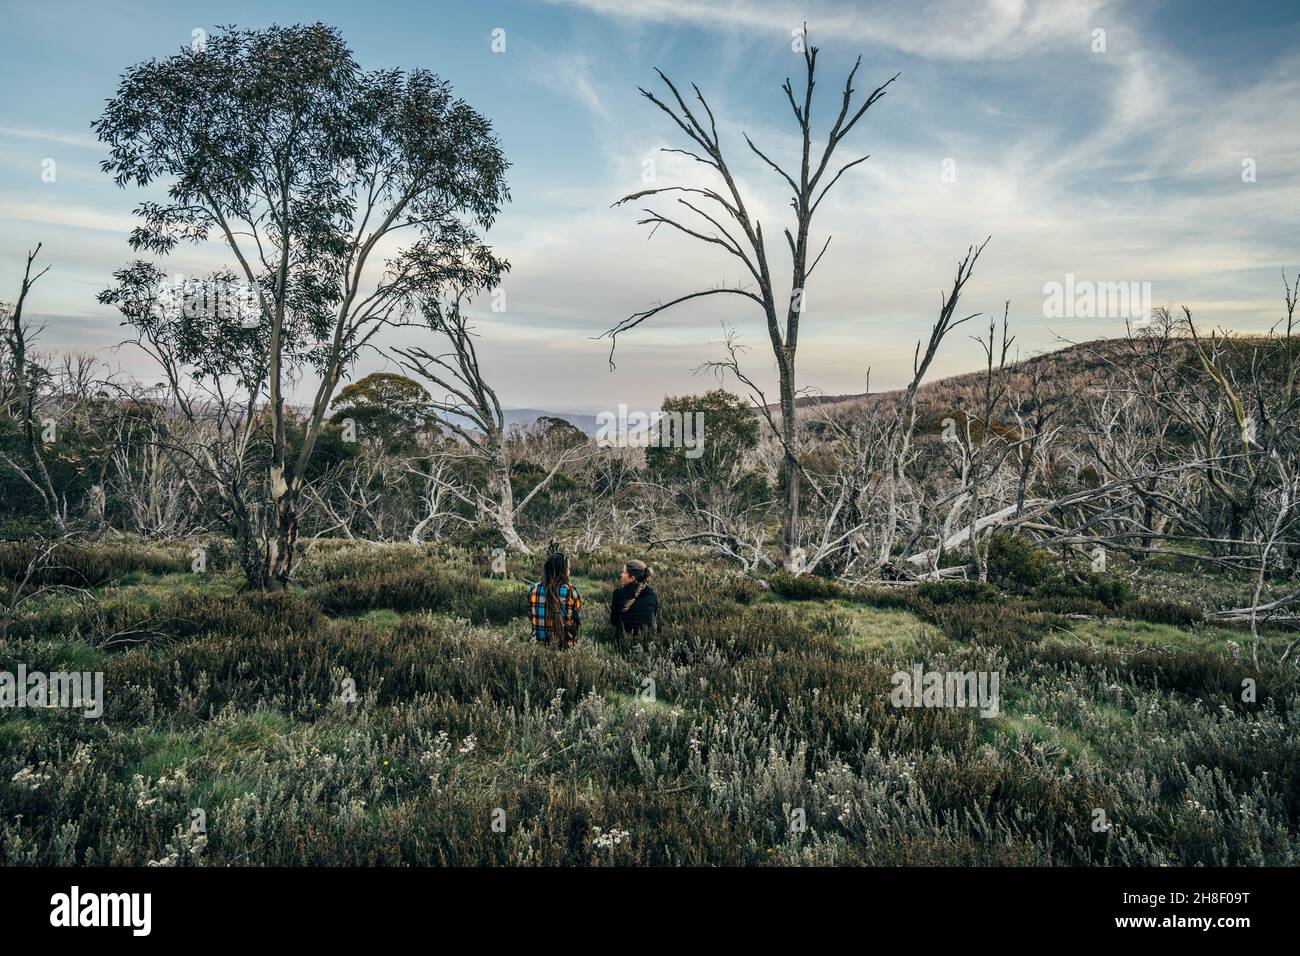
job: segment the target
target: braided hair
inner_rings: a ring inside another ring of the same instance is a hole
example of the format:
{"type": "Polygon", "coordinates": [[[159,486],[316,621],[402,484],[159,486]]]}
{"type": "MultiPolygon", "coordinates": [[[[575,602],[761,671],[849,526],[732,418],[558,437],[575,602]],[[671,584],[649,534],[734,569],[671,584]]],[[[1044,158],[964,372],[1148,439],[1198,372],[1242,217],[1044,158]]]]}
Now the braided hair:
{"type": "Polygon", "coordinates": [[[652,575],[652,570],[639,562],[640,567],[634,568],[630,562],[625,565],[625,570],[638,584],[631,598],[624,602],[621,612],[626,613],[630,610],[647,586],[652,575]]]}

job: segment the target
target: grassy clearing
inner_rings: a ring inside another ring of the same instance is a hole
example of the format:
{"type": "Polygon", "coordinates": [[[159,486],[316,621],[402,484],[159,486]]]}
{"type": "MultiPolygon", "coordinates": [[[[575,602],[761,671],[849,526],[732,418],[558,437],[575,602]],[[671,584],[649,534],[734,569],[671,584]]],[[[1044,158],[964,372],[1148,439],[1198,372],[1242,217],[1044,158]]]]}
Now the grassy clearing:
{"type": "Polygon", "coordinates": [[[775,599],[769,599],[768,603],[790,611],[801,625],[811,630],[831,635],[846,648],[861,651],[888,651],[904,657],[917,651],[924,639],[940,636],[939,630],[908,611],[867,606],[840,599],[812,600],[783,604],[775,599]]]}
{"type": "MultiPolygon", "coordinates": [[[[1248,648],[1251,638],[1250,634],[1237,629],[1211,625],[1195,625],[1189,628],[1179,628],[1166,624],[1116,619],[1072,621],[1062,629],[1070,636],[1098,644],[1114,646],[1141,646],[1171,648],[1210,648],[1226,652],[1232,644],[1248,648]]],[[[1262,643],[1270,653],[1278,654],[1288,641],[1282,633],[1268,633],[1262,643]]]]}
{"type": "MultiPolygon", "coordinates": [[[[1181,628],[1120,617],[1066,618],[981,589],[854,592],[777,582],[768,591],[724,566],[681,552],[659,558],[663,624],[655,638],[615,643],[603,616],[622,555],[604,552],[577,558],[577,582],[588,602],[583,643],[563,654],[530,643],[522,611],[529,566],[517,561],[508,579],[492,579],[487,558],[452,549],[340,544],[316,548],[296,589],[283,595],[239,594],[228,576],[157,570],[115,554],[124,571],[101,584],[92,607],[62,598],[36,609],[12,630],[4,661],[103,670],[110,695],[102,721],[58,711],[13,710],[0,714],[0,854],[6,863],[205,864],[1129,864],[1285,864],[1300,861],[1300,738],[1295,729],[1296,672],[1232,657],[1228,645],[1249,635],[1204,625],[1181,628]],[[991,719],[963,709],[896,709],[890,705],[891,674],[915,662],[933,670],[997,670],[1001,676],[1000,713],[991,719]],[[1089,827],[1098,807],[1118,826],[1101,836],[1089,827]],[[206,818],[206,834],[190,832],[196,809],[206,818]],[[790,828],[793,810],[802,809],[807,829],[790,828]],[[127,644],[112,636],[134,629],[143,638],[127,644]],[[1241,697],[1246,679],[1256,682],[1255,700],[1241,697]]],[[[1270,634],[1265,657],[1273,661],[1282,635],[1270,634]]]]}

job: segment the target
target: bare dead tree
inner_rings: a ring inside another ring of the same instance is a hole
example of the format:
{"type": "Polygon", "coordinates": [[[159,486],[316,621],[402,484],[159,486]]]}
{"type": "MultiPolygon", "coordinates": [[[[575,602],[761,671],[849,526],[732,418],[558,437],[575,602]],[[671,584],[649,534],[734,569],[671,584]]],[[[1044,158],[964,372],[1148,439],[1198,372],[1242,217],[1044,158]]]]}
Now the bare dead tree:
{"type": "Polygon", "coordinates": [[[1010,442],[996,427],[995,422],[1007,387],[1004,376],[1008,351],[1013,339],[1008,333],[1009,300],[1005,305],[999,347],[995,337],[997,329],[995,320],[990,318],[987,341],[981,337],[976,339],[987,358],[978,421],[978,442],[970,415],[964,416],[964,457],[968,465],[969,535],[968,540],[980,582],[988,580],[987,549],[981,549],[977,526],[985,482],[995,479],[1006,457],[1010,442]]]}
{"type": "Polygon", "coordinates": [[[27,461],[26,469],[1,451],[0,459],[20,476],[40,497],[52,524],[57,531],[62,532],[67,528],[67,504],[55,490],[45,463],[43,451],[39,441],[36,405],[36,379],[29,357],[30,329],[24,317],[24,310],[31,288],[50,270],[48,265],[33,274],[33,266],[43,245],[39,243],[27,255],[18,297],[13,306],[0,308],[0,313],[6,321],[4,331],[12,376],[14,396],[22,431],[27,461]]]}
{"type": "Polygon", "coordinates": [[[533,553],[516,530],[516,517],[556,475],[562,466],[588,452],[586,445],[559,454],[549,472],[516,504],[510,478],[512,461],[508,445],[505,415],[495,389],[489,384],[479,362],[474,333],[461,306],[467,301],[465,289],[457,286],[447,298],[447,304],[431,299],[426,302],[425,313],[429,328],[439,337],[445,350],[436,354],[421,347],[393,349],[404,367],[437,387],[443,397],[435,397],[430,403],[441,425],[460,439],[471,454],[483,462],[488,472],[487,493],[477,498],[482,511],[499,530],[510,548],[525,555],[533,553]]]}
{"type": "Polygon", "coordinates": [[[407,463],[408,472],[422,480],[422,487],[416,519],[408,535],[408,541],[413,544],[420,544],[428,537],[437,537],[445,527],[454,522],[472,524],[472,519],[466,517],[457,510],[456,503],[460,502],[473,508],[477,504],[469,495],[463,482],[457,480],[453,470],[451,456],[441,452],[436,452],[426,457],[419,468],[407,463]]]}
{"type": "Polygon", "coordinates": [[[1251,601],[1250,622],[1252,637],[1252,661],[1258,667],[1260,641],[1258,608],[1271,563],[1273,551],[1286,533],[1296,522],[1297,498],[1300,494],[1300,478],[1293,474],[1281,455],[1274,452],[1271,462],[1278,472],[1275,513],[1261,544],[1260,551],[1259,568],[1251,601]]]}
{"type": "MultiPolygon", "coordinates": [[[[903,533],[914,539],[923,532],[928,493],[911,472],[917,461],[914,444],[919,413],[918,392],[945,338],[951,331],[979,313],[958,318],[957,308],[961,295],[988,240],[981,244],[969,248],[957,267],[952,286],[940,294],[939,314],[925,342],[918,341],[914,354],[912,379],[901,393],[863,400],[861,411],[842,423],[830,414],[821,418],[820,429],[831,442],[825,456],[837,463],[833,471],[809,480],[816,493],[818,535],[809,539],[809,566],[815,566],[845,551],[842,574],[848,577],[877,578],[892,564],[895,546],[903,533]]],[[[969,498],[969,488],[965,494],[944,500],[959,507],[969,498]]]]}
{"type": "Polygon", "coordinates": [[[788,77],[783,88],[800,133],[801,145],[798,174],[792,175],[744,136],[750,151],[781,178],[791,191],[793,223],[783,230],[791,258],[790,293],[779,297],[761,223],[753,219],[721,145],[714,115],[698,86],[691,84],[701,113],[687,103],[676,85],[661,71],[655,71],[671,93],[672,105],[644,88],[639,92],[670,118],[694,147],[670,150],[710,168],[722,182],[720,188],[658,187],[633,193],[615,202],[616,206],[646,198],[674,196],[681,211],[699,218],[687,221],[648,208],[639,224],[666,226],[696,240],[717,247],[739,260],[756,289],[726,285],[690,292],[631,315],[604,334],[611,339],[610,366],[618,336],[658,314],[685,302],[718,295],[735,295],[749,300],[762,309],[779,378],[780,425],[774,433],[782,448],[781,559],[788,570],[804,571],[798,564],[801,467],[796,411],[796,357],[799,331],[809,280],[831,241],[828,236],[814,256],[811,232],[816,209],[843,173],[867,160],[866,155],[850,160],[828,176],[835,151],[871,106],[884,96],[895,75],[856,103],[854,81],[862,59],[858,57],[844,84],[839,111],[824,141],[814,144],[812,110],[818,49],[807,45],[803,44],[805,79],[800,97],[788,77]]]}
{"type": "Polygon", "coordinates": [[[912,459],[912,449],[917,417],[917,393],[942,343],[951,330],[975,317],[977,313],[958,319],[956,311],[962,290],[971,277],[979,257],[989,240],[987,239],[977,247],[968,248],[966,255],[958,264],[953,284],[946,296],[942,294],[939,316],[932,328],[923,355],[919,340],[914,355],[914,374],[883,437],[885,446],[883,479],[886,514],[877,543],[875,569],[879,569],[889,562],[898,532],[900,488],[906,479],[907,469],[912,459]]]}
{"type": "Polygon", "coordinates": [[[179,536],[193,529],[202,504],[201,497],[192,492],[193,486],[180,465],[180,458],[167,447],[177,440],[177,430],[169,420],[166,405],[149,395],[132,390],[120,394],[117,403],[120,407],[109,443],[109,488],[115,499],[123,505],[130,520],[126,527],[147,538],[169,538],[179,536]]]}

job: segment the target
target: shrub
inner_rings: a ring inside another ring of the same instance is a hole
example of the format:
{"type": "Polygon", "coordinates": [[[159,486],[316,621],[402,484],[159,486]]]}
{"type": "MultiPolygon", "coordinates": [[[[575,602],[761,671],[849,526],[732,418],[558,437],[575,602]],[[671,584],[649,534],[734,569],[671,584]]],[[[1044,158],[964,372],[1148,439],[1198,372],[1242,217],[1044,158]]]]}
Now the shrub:
{"type": "Polygon", "coordinates": [[[494,526],[484,524],[466,528],[447,537],[447,542],[453,546],[472,552],[478,552],[490,555],[494,550],[506,548],[506,541],[500,530],[494,526]]]}
{"type": "Polygon", "coordinates": [[[924,581],[917,589],[918,596],[937,605],[944,605],[956,603],[967,604],[994,604],[1002,600],[1002,595],[998,588],[990,583],[977,581],[939,581],[924,581]]]}
{"type": "Polygon", "coordinates": [[[1035,547],[1027,540],[1007,533],[997,533],[992,536],[989,543],[988,560],[988,575],[1001,584],[1026,589],[1030,589],[1044,583],[1054,572],[1050,556],[1044,551],[1035,547]]]}
{"type": "Polygon", "coordinates": [[[1187,627],[1205,621],[1203,613],[1198,609],[1175,601],[1155,598],[1139,597],[1123,603],[1120,613],[1125,617],[1161,624],[1166,624],[1181,627],[1187,627]]]}
{"type": "Polygon", "coordinates": [[[845,589],[835,581],[830,579],[811,575],[793,575],[782,571],[769,576],[768,582],[773,594],[792,600],[824,600],[843,596],[845,589]]]}
{"type": "Polygon", "coordinates": [[[1045,597],[1038,597],[1033,600],[1033,606],[1038,610],[1049,613],[1064,615],[1086,615],[1092,617],[1105,617],[1110,610],[1105,604],[1092,598],[1075,595],[1053,595],[1045,597]]]}
{"type": "Polygon", "coordinates": [[[922,617],[940,627],[948,637],[955,641],[1012,647],[1039,641],[1049,626],[1049,617],[1011,604],[1001,604],[954,602],[936,606],[922,617]]]}
{"type": "Polygon", "coordinates": [[[437,612],[465,618],[472,621],[505,623],[521,615],[525,607],[523,589],[503,590],[484,584],[481,579],[465,573],[444,571],[431,567],[419,567],[387,573],[378,572],[332,581],[310,592],[318,607],[328,615],[350,614],[379,609],[387,609],[400,612],[437,612]]]}
{"type": "MultiPolygon", "coordinates": [[[[160,574],[184,572],[190,569],[189,548],[182,543],[169,547],[135,544],[99,544],[93,545],[60,543],[47,561],[33,577],[31,584],[79,587],[96,587],[115,581],[127,574],[139,571],[160,574]]],[[[15,580],[21,578],[42,545],[38,542],[0,542],[0,578],[15,580]]]]}
{"type": "Polygon", "coordinates": [[[1096,602],[1111,610],[1118,610],[1128,599],[1131,592],[1128,581],[1117,574],[1103,574],[1086,569],[1073,569],[1065,573],[1055,576],[1036,587],[1033,593],[1035,598],[1050,600],[1082,599],[1086,601],[1096,602]]]}
{"type": "Polygon", "coordinates": [[[752,603],[761,593],[761,589],[757,583],[750,578],[738,576],[734,581],[731,590],[732,599],[738,604],[745,605],[752,603]]]}
{"type": "MultiPolygon", "coordinates": [[[[25,710],[0,720],[0,864],[142,865],[158,860],[215,865],[955,865],[1294,865],[1300,862],[1300,737],[1295,726],[1300,674],[1271,655],[1257,669],[1210,646],[1133,647],[1045,637],[1059,621],[1036,606],[986,586],[936,582],[921,588],[834,588],[834,596],[860,606],[834,611],[779,601],[725,566],[673,553],[655,561],[664,614],[657,633],[622,643],[601,642],[607,588],[587,586],[590,615],[578,648],[563,653],[528,642],[519,582],[489,581],[467,553],[451,548],[321,543],[303,566],[312,586],[277,594],[217,594],[197,576],[103,591],[92,611],[60,598],[33,611],[10,636],[8,655],[49,669],[64,658],[105,671],[106,719],[89,721],[57,710],[25,710]],[[890,674],[919,662],[930,670],[996,670],[1002,674],[1002,715],[988,721],[956,708],[894,708],[890,674]],[[906,649],[849,647],[843,637],[872,606],[906,609],[933,626],[906,649]],[[158,630],[161,636],[110,654],[75,639],[133,627],[158,630]],[[175,835],[195,805],[208,811],[208,842],[200,848],[175,835]],[[1099,838],[1087,827],[1096,806],[1114,807],[1115,833],[1099,838]],[[806,810],[807,832],[791,835],[789,808],[806,810]],[[485,826],[498,806],[512,823],[503,835],[485,826]],[[1240,700],[1246,677],[1258,681],[1258,701],[1240,700]],[[639,698],[646,678],[654,678],[654,701],[639,698]],[[349,680],[358,699],[340,699],[349,680]]],[[[584,579],[610,580],[627,553],[605,550],[582,558],[584,579]]]]}
{"type": "Polygon", "coordinates": [[[228,570],[234,567],[236,563],[233,542],[227,538],[212,538],[202,543],[206,553],[208,571],[220,572],[228,570]]]}

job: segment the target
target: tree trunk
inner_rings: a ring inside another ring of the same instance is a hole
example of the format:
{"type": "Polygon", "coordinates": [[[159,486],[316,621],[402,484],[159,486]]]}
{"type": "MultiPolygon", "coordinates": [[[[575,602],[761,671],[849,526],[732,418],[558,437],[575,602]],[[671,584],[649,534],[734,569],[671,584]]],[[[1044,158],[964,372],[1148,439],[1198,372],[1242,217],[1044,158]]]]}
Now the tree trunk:
{"type": "Polygon", "coordinates": [[[235,542],[238,563],[245,576],[246,587],[255,587],[266,590],[266,573],[262,547],[246,515],[238,515],[234,518],[235,530],[235,542]]]}
{"type": "Polygon", "coordinates": [[[505,540],[508,548],[529,556],[532,552],[516,531],[514,523],[515,508],[511,483],[509,465],[504,456],[497,454],[490,463],[489,489],[493,501],[492,516],[495,523],[505,540]]]}
{"type": "MultiPolygon", "coordinates": [[[[1157,477],[1153,475],[1145,484],[1145,492],[1142,496],[1143,504],[1141,527],[1150,531],[1155,520],[1155,503],[1153,495],[1157,488],[1157,477]]],[[[1135,558],[1140,562],[1145,562],[1149,556],[1148,551],[1153,545],[1152,534],[1146,533],[1140,538],[1142,551],[1135,558]]]]}
{"type": "Polygon", "coordinates": [[[272,497],[274,512],[274,527],[268,535],[265,570],[263,585],[267,590],[281,590],[289,583],[294,565],[298,536],[297,489],[284,480],[283,469],[272,466],[272,497]]]}
{"type": "Polygon", "coordinates": [[[797,447],[797,428],[793,369],[779,365],[782,426],[784,449],[782,463],[782,486],[781,543],[783,568],[788,572],[798,574],[804,571],[804,561],[799,551],[799,530],[798,523],[801,473],[796,455],[797,447]]]}

